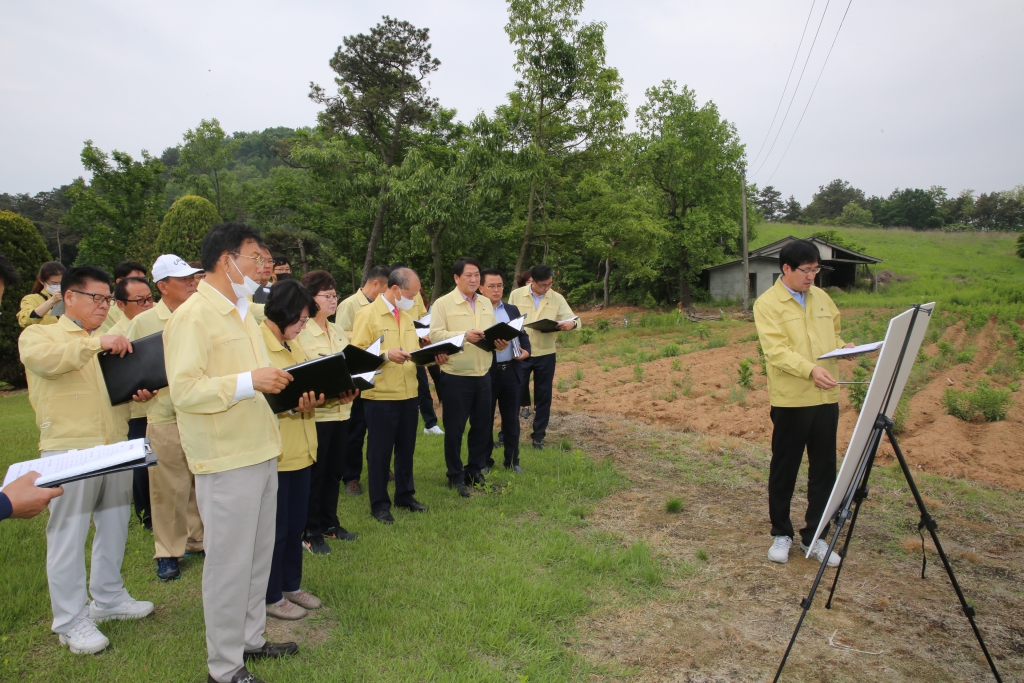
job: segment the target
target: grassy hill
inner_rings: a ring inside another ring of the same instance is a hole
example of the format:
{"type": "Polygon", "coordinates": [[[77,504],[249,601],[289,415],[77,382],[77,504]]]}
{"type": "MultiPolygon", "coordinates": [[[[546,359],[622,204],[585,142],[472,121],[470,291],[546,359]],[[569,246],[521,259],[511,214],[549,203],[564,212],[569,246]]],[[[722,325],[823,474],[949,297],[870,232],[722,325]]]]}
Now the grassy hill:
{"type": "Polygon", "coordinates": [[[877,269],[891,271],[896,277],[876,293],[861,289],[835,295],[836,304],[845,307],[902,307],[916,302],[937,301],[944,310],[961,312],[980,317],[997,316],[1003,321],[1024,318],[1024,260],[1015,255],[1017,234],[1011,233],[950,233],[787,224],[761,224],[751,248],[757,248],[790,235],[804,238],[819,230],[835,229],[848,243],[859,246],[864,253],[884,260],[877,269]]]}

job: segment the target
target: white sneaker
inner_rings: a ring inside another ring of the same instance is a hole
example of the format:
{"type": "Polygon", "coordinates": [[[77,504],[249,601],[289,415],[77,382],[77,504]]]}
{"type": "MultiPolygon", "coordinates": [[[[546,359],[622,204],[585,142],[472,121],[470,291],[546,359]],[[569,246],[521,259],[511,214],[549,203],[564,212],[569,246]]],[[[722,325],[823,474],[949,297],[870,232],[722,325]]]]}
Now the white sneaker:
{"type": "Polygon", "coordinates": [[[422,431],[426,435],[443,435],[444,433],[440,426],[436,425],[428,429],[426,428],[422,431]]]}
{"type": "Polygon", "coordinates": [[[775,536],[772,545],[768,552],[768,556],[771,561],[779,563],[788,563],[789,555],[792,544],[792,538],[788,536],[780,535],[775,536]]]}
{"type": "MultiPolygon", "coordinates": [[[[823,560],[828,549],[828,544],[822,539],[817,539],[814,543],[810,550],[810,556],[817,560],[819,563],[823,560]]],[[[827,563],[827,567],[835,567],[839,565],[841,560],[840,556],[833,551],[829,556],[827,563]]],[[[808,546],[801,542],[800,547],[804,553],[808,553],[808,546]]]]}
{"type": "Polygon", "coordinates": [[[69,647],[70,651],[75,654],[95,654],[105,649],[109,644],[109,640],[97,628],[95,623],[88,617],[80,617],[66,634],[59,634],[60,643],[69,647]]]}
{"type": "Polygon", "coordinates": [[[129,597],[126,601],[114,607],[107,609],[100,609],[96,606],[95,601],[91,602],[89,608],[90,618],[97,623],[110,620],[135,620],[144,618],[154,611],[154,603],[146,601],[137,601],[129,597]]]}

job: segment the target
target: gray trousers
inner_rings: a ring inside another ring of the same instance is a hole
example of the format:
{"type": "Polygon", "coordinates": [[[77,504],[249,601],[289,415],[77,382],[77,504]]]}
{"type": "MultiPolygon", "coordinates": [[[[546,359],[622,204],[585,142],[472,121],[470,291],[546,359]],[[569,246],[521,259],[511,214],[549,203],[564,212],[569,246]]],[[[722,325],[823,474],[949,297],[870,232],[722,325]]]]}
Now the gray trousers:
{"type": "MultiPolygon", "coordinates": [[[[124,586],[121,571],[128,531],[132,482],[132,471],[127,471],[64,484],[64,494],[49,502],[50,517],[46,527],[47,549],[47,577],[53,615],[52,632],[66,634],[79,617],[88,615],[89,592],[99,608],[108,609],[121,604],[130,597],[124,586]],[[92,542],[91,576],[87,578],[85,562],[85,548],[91,521],[97,529],[92,542]]],[[[41,452],[41,457],[49,457],[67,452],[62,450],[41,452]]]]}
{"type": "Polygon", "coordinates": [[[244,650],[260,648],[265,643],[266,611],[265,601],[275,541],[277,496],[277,458],[262,463],[221,472],[195,475],[196,498],[205,529],[205,556],[202,592],[208,656],[208,670],[213,679],[221,683],[228,682],[243,665],[244,650]]]}

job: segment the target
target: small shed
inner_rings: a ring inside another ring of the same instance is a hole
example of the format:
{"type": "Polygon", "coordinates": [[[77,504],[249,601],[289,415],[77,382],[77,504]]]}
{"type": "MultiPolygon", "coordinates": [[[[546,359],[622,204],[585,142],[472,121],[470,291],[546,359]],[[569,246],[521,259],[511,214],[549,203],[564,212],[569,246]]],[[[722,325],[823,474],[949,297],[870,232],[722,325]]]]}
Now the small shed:
{"type": "MultiPolygon", "coordinates": [[[[822,270],[815,279],[815,285],[823,288],[833,286],[843,288],[852,286],[856,281],[857,267],[863,265],[871,268],[883,260],[814,237],[809,239],[818,247],[820,256],[819,264],[828,268],[822,270]]],[[[782,248],[791,241],[798,239],[792,235],[749,252],[749,289],[751,301],[755,299],[772,286],[781,274],[778,255],[782,248]]],[[[708,289],[715,300],[733,299],[740,300],[743,295],[743,260],[739,259],[707,268],[701,274],[702,284],[708,289]]]]}

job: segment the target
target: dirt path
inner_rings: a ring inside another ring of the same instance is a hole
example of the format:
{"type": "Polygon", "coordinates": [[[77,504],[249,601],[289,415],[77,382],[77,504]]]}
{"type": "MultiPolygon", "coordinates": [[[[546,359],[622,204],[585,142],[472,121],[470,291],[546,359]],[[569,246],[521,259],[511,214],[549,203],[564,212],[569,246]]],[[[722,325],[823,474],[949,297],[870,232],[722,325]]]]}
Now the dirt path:
{"type": "MultiPolygon", "coordinates": [[[[643,539],[673,569],[667,591],[648,602],[609,609],[580,623],[581,638],[573,646],[618,675],[606,679],[640,682],[767,681],[774,674],[818,565],[794,551],[787,565],[767,561],[768,533],[765,486],[768,458],[765,448],[740,439],[680,433],[632,420],[565,413],[552,418],[552,431],[597,457],[611,457],[631,484],[609,497],[587,516],[591,529],[613,534],[627,544],[643,539]],[[674,496],[685,500],[681,514],[666,513],[665,502],[674,496]]],[[[912,499],[893,468],[878,468],[831,611],[823,609],[833,570],[826,572],[826,587],[817,597],[786,669],[786,681],[986,681],[987,667],[936,556],[930,550],[927,580],[920,580],[921,558],[912,499]]],[[[1024,498],[1015,491],[995,491],[978,484],[929,478],[921,486],[940,525],[940,536],[968,597],[978,610],[978,622],[1006,681],[1024,679],[1024,535],[1018,526],[1024,498]]],[[[794,519],[798,518],[805,492],[805,473],[794,497],[794,519]]]]}

